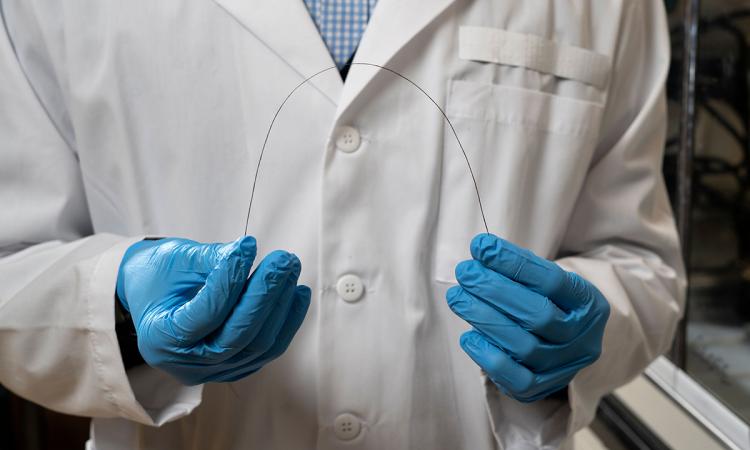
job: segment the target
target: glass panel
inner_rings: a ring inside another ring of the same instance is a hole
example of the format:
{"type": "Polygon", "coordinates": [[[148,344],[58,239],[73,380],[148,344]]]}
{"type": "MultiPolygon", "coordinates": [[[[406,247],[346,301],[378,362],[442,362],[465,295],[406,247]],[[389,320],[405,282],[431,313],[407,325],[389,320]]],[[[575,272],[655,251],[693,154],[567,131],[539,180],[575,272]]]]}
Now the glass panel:
{"type": "MultiPolygon", "coordinates": [[[[693,186],[689,262],[690,284],[687,317],[687,334],[686,371],[713,393],[746,421],[750,421],[750,198],[749,192],[750,144],[747,137],[749,116],[748,78],[750,22],[750,0],[701,0],[695,105],[695,149],[692,180],[693,186]]],[[[671,131],[665,161],[665,172],[676,208],[679,203],[674,187],[677,179],[676,160],[680,146],[679,136],[681,107],[682,39],[682,11],[676,7],[670,16],[673,30],[673,67],[669,85],[671,131]]]]}

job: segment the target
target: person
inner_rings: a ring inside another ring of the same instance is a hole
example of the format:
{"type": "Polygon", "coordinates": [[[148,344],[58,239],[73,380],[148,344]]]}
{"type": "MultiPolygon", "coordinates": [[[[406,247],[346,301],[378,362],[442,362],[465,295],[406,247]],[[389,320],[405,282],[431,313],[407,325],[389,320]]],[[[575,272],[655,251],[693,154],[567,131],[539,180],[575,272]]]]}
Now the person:
{"type": "Polygon", "coordinates": [[[47,408],[94,418],[88,448],[438,449],[547,448],[570,446],[570,436],[592,420],[599,398],[636,376],[668,347],[682,310],[685,279],[672,215],[660,171],[666,127],[664,85],[670,59],[664,6],[657,0],[598,1],[343,1],[54,2],[3,0],[0,54],[0,384],[47,408]],[[276,118],[260,169],[246,237],[243,232],[253,178],[269,123],[279,105],[303,79],[335,65],[296,89],[276,118]],[[480,210],[472,176],[450,128],[455,129],[471,165],[484,211],[480,210]],[[423,93],[393,71],[413,81],[445,111],[451,126],[423,93]]]}

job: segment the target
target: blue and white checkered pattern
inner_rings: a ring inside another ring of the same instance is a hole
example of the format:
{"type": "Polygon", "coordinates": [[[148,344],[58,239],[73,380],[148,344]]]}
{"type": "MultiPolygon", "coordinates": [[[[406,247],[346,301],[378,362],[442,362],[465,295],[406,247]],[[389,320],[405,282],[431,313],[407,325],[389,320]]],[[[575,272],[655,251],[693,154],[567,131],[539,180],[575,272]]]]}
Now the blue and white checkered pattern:
{"type": "Polygon", "coordinates": [[[339,69],[346,63],[355,51],[367,25],[377,0],[304,0],[307,7],[322,37],[339,69]]]}

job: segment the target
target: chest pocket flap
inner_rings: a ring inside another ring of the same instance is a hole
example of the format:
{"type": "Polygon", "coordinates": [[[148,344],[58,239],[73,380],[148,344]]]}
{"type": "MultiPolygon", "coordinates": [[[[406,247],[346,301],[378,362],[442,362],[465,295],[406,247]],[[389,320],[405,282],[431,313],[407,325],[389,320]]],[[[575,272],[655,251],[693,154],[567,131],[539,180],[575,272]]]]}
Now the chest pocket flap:
{"type": "Polygon", "coordinates": [[[607,56],[583,48],[556,42],[534,35],[518,33],[496,28],[472,26],[462,26],[459,31],[459,57],[463,59],[522,67],[549,74],[562,78],[575,80],[603,90],[606,86],[611,62],[607,56]]]}

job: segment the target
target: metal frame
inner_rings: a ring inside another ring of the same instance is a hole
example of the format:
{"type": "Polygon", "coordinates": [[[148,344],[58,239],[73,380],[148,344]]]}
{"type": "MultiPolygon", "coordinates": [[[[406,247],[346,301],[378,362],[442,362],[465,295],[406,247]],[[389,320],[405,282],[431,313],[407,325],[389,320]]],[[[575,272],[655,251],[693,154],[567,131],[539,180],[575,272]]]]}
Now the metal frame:
{"type": "Polygon", "coordinates": [[[638,417],[620,400],[614,395],[609,395],[602,399],[597,411],[597,420],[607,427],[609,431],[615,435],[622,445],[629,449],[648,450],[669,450],[670,448],[653,432],[651,428],[638,417]]]}
{"type": "Polygon", "coordinates": [[[646,371],[647,377],[664,391],[671,398],[691,415],[720,441],[730,449],[750,449],[750,428],[746,422],[736,415],[710,392],[704,388],[690,376],[666,358],[660,356],[646,371]]]}
{"type": "MultiPolygon", "coordinates": [[[[692,200],[692,182],[693,168],[695,124],[695,88],[698,45],[698,29],[700,10],[700,0],[685,0],[683,23],[683,55],[681,102],[682,107],[680,120],[679,153],[677,163],[677,204],[675,214],[682,247],[683,259],[687,268],[690,260],[690,248],[692,200]]],[[[687,313],[688,309],[686,303],[683,317],[678,326],[674,341],[669,356],[679,367],[685,368],[687,355],[687,313]]]]}

